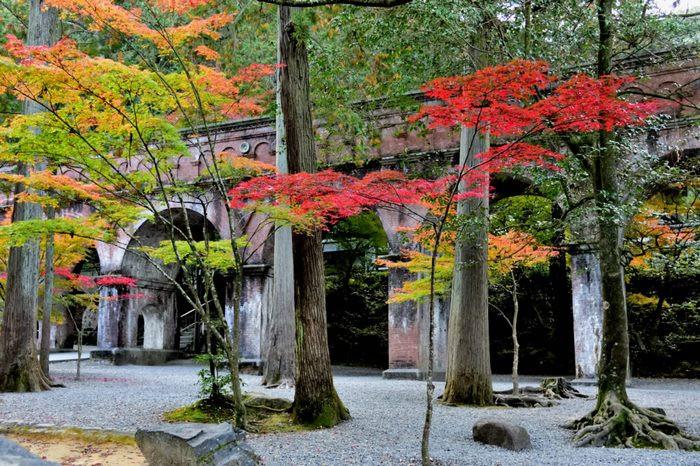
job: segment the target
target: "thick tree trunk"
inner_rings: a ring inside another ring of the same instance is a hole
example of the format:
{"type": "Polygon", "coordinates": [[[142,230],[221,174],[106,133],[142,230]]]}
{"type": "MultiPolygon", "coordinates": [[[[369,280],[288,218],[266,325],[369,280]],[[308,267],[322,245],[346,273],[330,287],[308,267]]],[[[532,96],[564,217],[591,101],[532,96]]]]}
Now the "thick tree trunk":
{"type": "MultiPolygon", "coordinates": [[[[317,231],[310,234],[293,234],[293,243],[295,296],[296,346],[296,386],[293,410],[297,422],[328,427],[349,418],[349,414],[336,393],[333,382],[328,344],[325,302],[325,280],[321,232],[317,231]]],[[[290,173],[315,172],[317,164],[310,104],[308,56],[305,44],[299,37],[289,8],[281,7],[278,12],[281,27],[280,44],[281,57],[284,67],[281,74],[281,96],[287,142],[287,154],[290,173]]]]}
{"type": "MultiPolygon", "coordinates": [[[[40,357],[40,363],[42,370],[47,377],[49,376],[49,356],[51,343],[50,339],[51,335],[51,316],[53,304],[54,264],[54,236],[51,234],[46,236],[45,245],[45,260],[44,283],[44,297],[41,332],[40,357]]],[[[55,213],[53,207],[48,207],[46,211],[47,218],[52,219],[55,213]]]]}
{"type": "MultiPolygon", "coordinates": [[[[487,405],[493,403],[489,346],[487,241],[488,225],[488,186],[485,182],[483,197],[463,200],[458,205],[458,215],[475,220],[457,239],[448,331],[446,386],[442,399],[447,404],[487,405]]],[[[473,129],[463,129],[461,137],[460,163],[471,167],[476,164],[476,155],[487,150],[489,146],[488,138],[475,133],[473,129]]]]}
{"type": "MultiPolygon", "coordinates": [[[[293,256],[292,251],[292,232],[290,226],[280,226],[275,230],[274,239],[274,259],[273,302],[266,340],[265,358],[262,383],[270,388],[282,386],[289,387],[294,386],[295,368],[295,333],[293,256]]],[[[280,81],[282,69],[278,69],[277,74],[276,148],[276,165],[279,173],[288,173],[287,151],[280,81]]],[[[281,51],[279,47],[283,33],[281,21],[278,25],[278,61],[281,61],[281,51]]]]}
{"type": "MultiPolygon", "coordinates": [[[[597,206],[602,212],[598,217],[600,233],[599,241],[603,304],[603,329],[602,348],[598,374],[598,391],[596,407],[591,413],[571,425],[579,431],[573,436],[577,445],[647,447],[696,450],[700,448],[700,440],[685,433],[674,423],[664,416],[636,405],[629,400],[626,388],[629,343],[624,276],[621,259],[623,221],[616,214],[621,202],[617,172],[617,154],[611,143],[609,133],[600,132],[594,170],[594,193],[597,206]]],[[[613,34],[612,27],[612,10],[615,0],[597,0],[599,32],[598,76],[610,74],[611,66],[613,34]]]]}
{"type": "MultiPolygon", "coordinates": [[[[8,263],[8,274],[5,307],[0,338],[0,391],[37,391],[49,388],[48,381],[41,370],[36,350],[36,331],[39,277],[40,248],[38,240],[32,240],[19,247],[10,248],[8,263]]],[[[27,41],[28,45],[52,45],[58,38],[59,32],[57,10],[44,8],[42,0],[31,0],[27,41]]],[[[38,204],[14,202],[12,222],[42,218],[42,209],[38,204]]],[[[36,102],[26,101],[22,112],[32,114],[40,111],[40,106],[36,102]]],[[[19,163],[18,172],[24,175],[28,174],[30,167],[19,163]]],[[[18,185],[15,190],[15,198],[25,190],[24,186],[18,185]]]]}
{"type": "MultiPolygon", "coordinates": [[[[599,368],[599,404],[607,391],[614,391],[621,402],[627,400],[626,386],[629,345],[624,277],[621,258],[621,252],[623,236],[622,219],[616,218],[611,209],[604,209],[608,205],[619,207],[620,201],[619,184],[617,174],[617,157],[610,144],[610,133],[601,132],[599,136],[600,151],[595,160],[594,193],[597,206],[605,211],[598,217],[600,237],[599,241],[603,304],[603,333],[601,357],[599,368]]],[[[611,73],[613,35],[612,26],[612,10],[615,0],[599,0],[598,5],[599,34],[598,75],[602,76],[611,73]]]]}

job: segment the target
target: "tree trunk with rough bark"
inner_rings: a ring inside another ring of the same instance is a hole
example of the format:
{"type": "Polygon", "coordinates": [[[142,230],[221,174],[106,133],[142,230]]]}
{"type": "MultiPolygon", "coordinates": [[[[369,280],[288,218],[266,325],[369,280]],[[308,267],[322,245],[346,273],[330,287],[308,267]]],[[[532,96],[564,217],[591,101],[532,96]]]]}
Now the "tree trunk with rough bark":
{"type": "MultiPolygon", "coordinates": [[[[493,401],[489,344],[487,238],[488,228],[488,183],[485,183],[483,196],[479,198],[470,198],[459,202],[457,207],[458,215],[470,219],[470,225],[458,237],[455,249],[455,263],[452,286],[451,305],[448,328],[446,387],[442,399],[445,404],[490,405],[493,401]]],[[[476,155],[487,150],[489,146],[488,137],[481,136],[472,129],[462,128],[460,151],[460,163],[472,167],[477,164],[476,155]]]]}
{"type": "MultiPolygon", "coordinates": [[[[9,392],[39,391],[50,388],[49,383],[41,369],[36,350],[36,332],[39,278],[40,249],[38,240],[30,240],[22,246],[11,248],[9,254],[7,288],[0,340],[0,391],[9,392]]],[[[27,45],[51,45],[57,41],[59,34],[58,14],[56,10],[44,8],[43,0],[31,0],[30,5],[27,45]]],[[[15,201],[12,222],[42,218],[42,208],[36,203],[20,203],[15,201]]],[[[31,114],[41,111],[38,102],[25,101],[22,113],[31,114]]],[[[24,164],[18,164],[18,173],[25,175],[29,173],[31,167],[24,164]]],[[[15,190],[15,198],[26,189],[21,183],[15,190]]]]}
{"type": "MultiPolygon", "coordinates": [[[[339,398],[333,384],[326,324],[324,265],[321,231],[308,234],[293,233],[296,340],[296,386],[293,410],[295,420],[301,423],[329,427],[349,418],[349,413],[339,398]]],[[[297,30],[290,8],[283,7],[279,9],[281,58],[283,66],[281,76],[281,97],[287,143],[287,154],[290,173],[315,172],[317,164],[309,94],[309,69],[307,49],[297,30]]]]}
{"type": "MultiPolygon", "coordinates": [[[[617,213],[621,203],[617,165],[617,153],[611,142],[611,134],[601,131],[598,142],[599,150],[595,157],[593,174],[595,202],[601,212],[598,216],[600,238],[599,242],[603,304],[603,329],[602,348],[598,374],[598,395],[595,409],[585,417],[572,423],[572,427],[579,430],[573,438],[577,445],[643,447],[650,447],[670,449],[700,449],[700,441],[684,432],[674,423],[664,416],[648,409],[637,406],[629,400],[626,390],[629,344],[624,276],[621,258],[623,234],[623,220],[617,213]]],[[[614,0],[597,0],[599,31],[598,76],[608,75],[611,71],[613,36],[613,11],[614,0]]]]}
{"type": "MultiPolygon", "coordinates": [[[[262,383],[269,388],[280,387],[290,387],[294,385],[295,369],[295,336],[294,283],[292,245],[292,232],[290,226],[279,226],[274,232],[274,257],[273,302],[268,329],[262,383]]],[[[278,69],[277,74],[276,146],[276,166],[279,173],[288,173],[286,141],[280,81],[282,69],[278,69]]],[[[278,28],[278,61],[281,61],[281,51],[279,47],[283,31],[279,21],[278,28]]]]}
{"type": "MultiPolygon", "coordinates": [[[[51,334],[51,316],[53,304],[54,266],[54,237],[52,233],[46,236],[45,245],[45,261],[44,284],[44,298],[42,316],[40,355],[40,363],[42,370],[47,377],[49,376],[49,358],[51,342],[50,340],[51,334]]],[[[47,207],[46,211],[46,215],[48,219],[54,218],[55,212],[53,207],[47,207]]]]}

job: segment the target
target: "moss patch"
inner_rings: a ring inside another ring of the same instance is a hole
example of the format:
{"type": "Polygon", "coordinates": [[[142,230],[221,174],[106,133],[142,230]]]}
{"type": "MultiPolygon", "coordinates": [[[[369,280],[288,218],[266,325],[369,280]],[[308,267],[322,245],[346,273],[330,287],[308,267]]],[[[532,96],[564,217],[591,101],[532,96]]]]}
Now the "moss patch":
{"type": "Polygon", "coordinates": [[[104,443],[136,446],[135,438],[129,434],[105,430],[95,430],[75,428],[56,429],[52,428],[37,428],[17,426],[0,429],[0,433],[11,435],[19,435],[44,440],[72,440],[100,444],[104,443]]]}
{"type": "MultiPolygon", "coordinates": [[[[313,427],[300,425],[293,422],[291,411],[291,401],[269,398],[253,394],[244,396],[244,402],[246,406],[246,422],[250,432],[262,434],[280,432],[294,432],[306,430],[313,430],[313,427]]],[[[226,422],[231,422],[235,417],[234,403],[229,399],[223,397],[217,400],[203,399],[189,405],[164,413],[163,418],[166,422],[217,423],[226,422]]]]}

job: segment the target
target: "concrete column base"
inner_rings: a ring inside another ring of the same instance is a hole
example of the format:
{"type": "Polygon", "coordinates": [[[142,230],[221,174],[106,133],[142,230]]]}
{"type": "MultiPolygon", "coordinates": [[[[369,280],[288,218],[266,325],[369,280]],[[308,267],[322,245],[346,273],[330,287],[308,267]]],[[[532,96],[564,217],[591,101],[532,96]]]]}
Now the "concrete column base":
{"type": "MultiPolygon", "coordinates": [[[[382,372],[383,379],[408,380],[427,380],[427,372],[423,370],[414,368],[398,368],[396,369],[388,369],[382,372]]],[[[445,381],[445,371],[433,371],[433,380],[438,381],[445,381]]]]}
{"type": "Polygon", "coordinates": [[[104,359],[109,360],[115,365],[163,365],[172,360],[178,359],[182,357],[182,352],[171,350],[146,349],[140,348],[115,348],[110,350],[98,350],[89,352],[92,359],[104,359]]]}

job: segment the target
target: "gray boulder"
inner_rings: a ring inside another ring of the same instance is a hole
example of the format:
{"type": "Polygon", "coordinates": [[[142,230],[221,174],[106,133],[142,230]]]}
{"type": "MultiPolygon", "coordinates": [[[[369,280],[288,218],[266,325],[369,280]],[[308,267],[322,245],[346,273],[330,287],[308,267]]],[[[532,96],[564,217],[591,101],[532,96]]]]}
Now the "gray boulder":
{"type": "Polygon", "coordinates": [[[489,418],[478,420],[473,427],[473,437],[475,441],[516,451],[532,448],[530,436],[526,430],[522,427],[507,423],[499,420],[489,418]]]}
{"type": "Polygon", "coordinates": [[[0,466],[58,466],[58,463],[45,461],[31,453],[21,446],[3,437],[0,437],[0,466]]]}
{"type": "Polygon", "coordinates": [[[138,445],[144,456],[151,466],[182,466],[205,465],[228,466],[250,466],[260,464],[260,459],[244,441],[245,437],[245,432],[227,423],[217,424],[193,424],[175,424],[158,429],[150,430],[137,430],[135,437],[138,445]]]}

